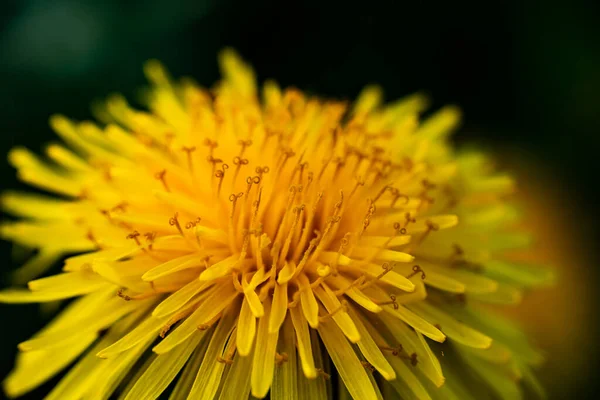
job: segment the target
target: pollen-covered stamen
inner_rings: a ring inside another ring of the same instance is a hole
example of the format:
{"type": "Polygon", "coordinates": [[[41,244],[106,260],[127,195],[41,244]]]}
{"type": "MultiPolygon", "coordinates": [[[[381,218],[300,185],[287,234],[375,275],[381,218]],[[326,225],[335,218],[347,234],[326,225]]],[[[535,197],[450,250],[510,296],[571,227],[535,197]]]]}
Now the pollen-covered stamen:
{"type": "Polygon", "coordinates": [[[376,207],[374,203],[371,199],[368,199],[368,209],[363,221],[363,223],[360,231],[358,237],[361,238],[364,233],[369,226],[371,222],[371,220],[376,211],[376,207]]]}
{"type": "Polygon", "coordinates": [[[341,240],[339,248],[338,247],[337,255],[331,268],[335,274],[339,273],[338,272],[338,266],[341,258],[345,249],[349,246],[350,242],[350,239],[352,234],[348,231],[341,240]]]}

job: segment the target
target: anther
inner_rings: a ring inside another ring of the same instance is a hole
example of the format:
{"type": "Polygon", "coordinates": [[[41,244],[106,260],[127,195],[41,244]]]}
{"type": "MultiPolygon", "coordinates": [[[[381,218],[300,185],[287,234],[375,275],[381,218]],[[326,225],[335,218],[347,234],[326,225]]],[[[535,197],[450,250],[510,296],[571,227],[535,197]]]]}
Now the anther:
{"type": "Polygon", "coordinates": [[[157,179],[161,181],[163,185],[163,186],[167,192],[170,192],[170,190],[165,178],[166,172],[166,171],[164,168],[163,170],[156,173],[155,175],[155,179],[157,179]]]}
{"type": "Polygon", "coordinates": [[[418,274],[419,273],[421,273],[421,279],[425,279],[426,277],[426,275],[419,265],[414,265],[412,268],[413,272],[406,276],[407,279],[409,279],[418,274]]]}

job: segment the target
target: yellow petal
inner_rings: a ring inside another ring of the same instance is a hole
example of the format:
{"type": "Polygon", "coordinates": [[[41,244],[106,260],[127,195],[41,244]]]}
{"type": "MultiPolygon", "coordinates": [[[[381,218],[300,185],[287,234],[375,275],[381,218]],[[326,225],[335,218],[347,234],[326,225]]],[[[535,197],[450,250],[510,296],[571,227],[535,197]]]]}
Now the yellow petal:
{"type": "Polygon", "coordinates": [[[237,339],[237,345],[238,353],[242,356],[247,356],[251,353],[256,333],[256,318],[252,313],[248,301],[244,298],[241,308],[238,320],[237,339]]]}
{"type": "Polygon", "coordinates": [[[306,319],[311,327],[314,328],[318,327],[319,322],[318,311],[318,304],[316,300],[312,289],[310,286],[308,279],[305,274],[300,274],[298,277],[299,288],[300,292],[300,301],[302,310],[306,319]]]}
{"type": "MultiPolygon", "coordinates": [[[[204,399],[208,400],[213,399],[219,387],[226,364],[222,362],[218,362],[218,359],[224,357],[224,350],[228,340],[235,342],[235,338],[236,334],[232,332],[234,328],[236,314],[234,309],[229,309],[219,322],[211,338],[203,361],[201,367],[197,371],[193,386],[188,396],[191,399],[204,399]]],[[[226,346],[231,346],[231,343],[226,346]]]]}
{"type": "Polygon", "coordinates": [[[299,369],[296,359],[296,352],[293,323],[290,318],[286,318],[281,331],[280,340],[280,353],[286,355],[287,359],[281,363],[275,366],[273,381],[270,394],[271,398],[275,399],[298,400],[298,388],[297,384],[299,369]]]}
{"type": "Polygon", "coordinates": [[[400,305],[397,310],[392,307],[384,307],[384,310],[393,316],[403,321],[414,328],[415,330],[420,332],[431,339],[438,342],[444,342],[446,336],[432,324],[428,322],[416,314],[412,312],[405,307],[400,305]]]}
{"type": "Polygon", "coordinates": [[[45,350],[22,354],[19,358],[16,369],[10,373],[4,382],[4,389],[9,396],[14,397],[21,395],[34,388],[53,376],[69,364],[83,352],[97,337],[97,332],[75,335],[62,342],[60,346],[55,347],[45,350]]]}
{"type": "Polygon", "coordinates": [[[232,286],[226,285],[218,285],[205,293],[205,298],[199,302],[198,308],[167,336],[158,344],[152,350],[158,354],[162,354],[171,351],[174,347],[187,340],[193,334],[197,331],[199,326],[210,321],[228,306],[229,306],[238,295],[232,286]]]}
{"type": "Polygon", "coordinates": [[[196,280],[194,280],[172,294],[164,300],[153,310],[152,315],[157,318],[160,318],[175,312],[182,308],[186,303],[200,292],[210,286],[210,284],[200,282],[196,280]]]}
{"type": "MultiPolygon", "coordinates": [[[[314,291],[323,305],[332,316],[331,317],[347,338],[353,343],[357,343],[361,338],[359,333],[353,321],[345,310],[335,294],[331,290],[324,282],[321,287],[315,288],[314,291]]],[[[322,321],[324,318],[320,318],[322,321]]]]}
{"type": "Polygon", "coordinates": [[[251,375],[251,392],[254,397],[262,398],[266,396],[272,383],[274,371],[275,355],[279,331],[270,334],[268,330],[269,324],[269,319],[271,307],[269,302],[265,302],[265,315],[259,319],[258,328],[256,338],[256,343],[253,360],[251,375]]]}
{"type": "Polygon", "coordinates": [[[290,308],[290,314],[296,334],[297,346],[299,357],[302,367],[305,376],[310,379],[314,379],[317,375],[311,347],[311,340],[308,325],[303,313],[298,307],[290,308]]]}
{"type": "Polygon", "coordinates": [[[319,334],[340,376],[351,395],[354,399],[377,400],[377,395],[370,380],[365,371],[364,367],[360,362],[354,351],[342,332],[332,320],[322,321],[318,328],[319,334]]]}
{"type": "Polygon", "coordinates": [[[201,267],[206,256],[204,255],[194,253],[194,254],[187,255],[170,260],[151,269],[142,275],[142,279],[145,281],[152,281],[169,274],[189,268],[201,267]]]}
{"type": "Polygon", "coordinates": [[[269,320],[269,332],[271,333],[279,331],[281,325],[285,319],[287,313],[288,297],[288,293],[287,284],[281,285],[277,283],[275,285],[273,296],[271,312],[269,320]]]}
{"type": "Polygon", "coordinates": [[[451,339],[466,346],[485,349],[490,347],[493,339],[477,331],[458,321],[450,315],[440,310],[434,306],[422,302],[409,305],[408,307],[430,322],[441,326],[442,331],[451,339]]]}
{"type": "Polygon", "coordinates": [[[360,335],[361,339],[357,344],[361,352],[367,361],[376,369],[380,372],[384,379],[388,380],[392,380],[396,378],[396,374],[367,330],[361,321],[360,315],[351,307],[349,309],[349,313],[360,335]]]}
{"type": "Polygon", "coordinates": [[[167,353],[158,355],[138,380],[126,396],[125,400],[151,399],[155,399],[165,390],[187,361],[191,354],[198,344],[203,336],[203,332],[197,331],[182,345],[177,347],[167,353]]]}

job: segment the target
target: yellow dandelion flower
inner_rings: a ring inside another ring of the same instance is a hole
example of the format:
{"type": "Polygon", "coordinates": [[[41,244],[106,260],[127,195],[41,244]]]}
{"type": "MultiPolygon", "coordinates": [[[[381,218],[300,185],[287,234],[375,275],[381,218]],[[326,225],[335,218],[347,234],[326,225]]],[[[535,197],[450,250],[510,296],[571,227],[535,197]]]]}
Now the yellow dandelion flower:
{"type": "Polygon", "coordinates": [[[50,302],[76,297],[56,319],[34,337],[21,343],[16,366],[3,383],[7,395],[20,396],[78,360],[46,398],[51,399],[108,398],[116,394],[126,399],[155,399],[174,383],[171,399],[245,399],[249,396],[277,399],[324,399],[336,395],[362,400],[394,397],[426,399],[481,399],[494,392],[506,400],[520,397],[520,380],[541,391],[529,368],[542,358],[515,326],[495,316],[484,304],[512,304],[520,301],[522,289],[547,282],[550,275],[534,267],[507,262],[501,256],[506,249],[527,245],[528,238],[510,226],[518,214],[505,197],[514,189],[510,177],[495,172],[481,153],[456,154],[446,139],[459,121],[459,112],[451,106],[420,122],[419,115],[428,104],[420,94],[383,106],[379,88],[367,88],[351,108],[345,102],[322,100],[268,81],[258,95],[253,71],[231,51],[224,51],[220,59],[224,79],[210,92],[189,81],[174,83],[157,61],[148,62],[144,71],[152,84],[146,95],[150,112],[134,110],[118,95],[96,110],[102,125],[53,116],[50,124],[65,143],[49,145],[45,160],[20,147],[8,155],[21,180],[61,197],[6,192],[1,199],[4,210],[21,218],[1,226],[2,237],[38,251],[14,276],[22,282],[42,273],[56,260],[66,257],[62,273],[28,282],[28,289],[8,289],[0,292],[0,301],[7,303],[50,302]]]}

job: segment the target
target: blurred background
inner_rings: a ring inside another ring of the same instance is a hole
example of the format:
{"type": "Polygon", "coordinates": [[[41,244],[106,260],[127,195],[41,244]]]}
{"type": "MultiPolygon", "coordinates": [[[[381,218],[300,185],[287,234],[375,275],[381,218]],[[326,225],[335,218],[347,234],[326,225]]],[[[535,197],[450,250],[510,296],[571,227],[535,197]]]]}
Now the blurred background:
{"type": "MultiPolygon", "coordinates": [[[[216,55],[224,46],[233,46],[254,66],[261,81],[269,77],[317,94],[352,99],[366,83],[380,83],[391,100],[421,89],[432,95],[434,108],[451,102],[464,109],[465,123],[455,139],[458,144],[474,142],[493,151],[499,164],[521,178],[521,195],[530,211],[528,223],[540,231],[540,253],[560,274],[557,288],[533,294],[514,313],[548,354],[548,361],[538,374],[554,399],[596,398],[596,377],[599,365],[597,307],[600,300],[596,287],[600,280],[598,269],[598,180],[596,175],[600,145],[600,3],[576,1],[433,2],[367,1],[337,3],[324,1],[234,0],[2,0],[0,8],[0,155],[19,143],[37,151],[55,137],[46,124],[50,115],[58,111],[76,119],[90,119],[89,103],[118,91],[133,99],[144,82],[141,64],[150,57],[162,60],[174,76],[189,75],[207,87],[218,79],[216,55]]],[[[17,343],[34,333],[45,321],[38,306],[0,306],[0,376],[5,376],[12,364],[17,343]]],[[[0,162],[1,189],[20,187],[9,164],[0,162]]],[[[9,244],[1,242],[0,251],[3,271],[15,268],[9,244]]],[[[44,387],[27,398],[41,398],[44,387]]]]}

